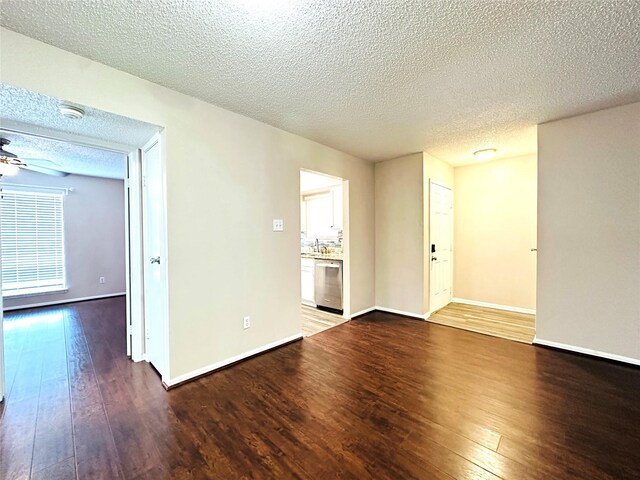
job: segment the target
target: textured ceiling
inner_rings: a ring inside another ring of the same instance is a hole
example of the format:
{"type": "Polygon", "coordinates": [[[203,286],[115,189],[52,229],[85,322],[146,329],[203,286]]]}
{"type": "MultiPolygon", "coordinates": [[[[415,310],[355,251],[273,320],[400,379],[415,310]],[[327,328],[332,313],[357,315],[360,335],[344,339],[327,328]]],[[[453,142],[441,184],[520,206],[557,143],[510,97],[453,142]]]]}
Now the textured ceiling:
{"type": "Polygon", "coordinates": [[[29,133],[66,140],[81,140],[83,144],[99,145],[107,143],[123,151],[128,152],[142,146],[160,129],[156,126],[91,108],[83,107],[85,115],[82,119],[73,120],[63,117],[58,110],[60,100],[11,86],[0,84],[0,136],[11,139],[12,143],[6,149],[24,158],[38,158],[51,160],[58,164],[59,169],[71,173],[108,178],[125,178],[125,158],[122,154],[101,148],[92,148],[74,143],[56,141],[31,135],[13,135],[8,130],[29,133]]]}
{"type": "Polygon", "coordinates": [[[493,148],[497,150],[493,159],[509,158],[537,153],[537,125],[514,130],[487,129],[481,132],[477,132],[465,139],[431,148],[428,153],[438,158],[446,161],[454,167],[476,163],[482,161],[474,157],[473,152],[488,148],[493,148]]]}
{"type": "Polygon", "coordinates": [[[69,173],[101,177],[106,178],[123,179],[126,172],[126,156],[121,153],[103,150],[42,137],[3,131],[0,128],[0,136],[11,140],[11,144],[7,145],[3,149],[15,154],[26,163],[62,171],[69,173]]]}
{"type": "Polygon", "coordinates": [[[74,0],[2,0],[0,23],[7,28],[315,140],[367,159],[379,160],[417,151],[444,151],[443,146],[520,129],[557,118],[640,100],[640,1],[636,0],[456,0],[442,1],[406,0],[217,0],[74,0]]]}

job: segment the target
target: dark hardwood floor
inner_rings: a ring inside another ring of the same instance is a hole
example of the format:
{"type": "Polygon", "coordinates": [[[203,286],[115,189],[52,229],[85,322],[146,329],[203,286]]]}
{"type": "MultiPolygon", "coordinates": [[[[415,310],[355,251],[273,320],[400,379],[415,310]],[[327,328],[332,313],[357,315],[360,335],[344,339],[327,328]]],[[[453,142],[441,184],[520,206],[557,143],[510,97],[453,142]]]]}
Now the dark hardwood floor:
{"type": "Polygon", "coordinates": [[[0,409],[0,477],[4,479],[130,478],[135,479],[336,478],[419,479],[640,479],[640,369],[546,349],[377,312],[228,368],[168,392],[164,391],[155,372],[147,364],[135,364],[126,359],[124,343],[124,299],[120,298],[7,314],[5,325],[8,397],[0,409]]]}

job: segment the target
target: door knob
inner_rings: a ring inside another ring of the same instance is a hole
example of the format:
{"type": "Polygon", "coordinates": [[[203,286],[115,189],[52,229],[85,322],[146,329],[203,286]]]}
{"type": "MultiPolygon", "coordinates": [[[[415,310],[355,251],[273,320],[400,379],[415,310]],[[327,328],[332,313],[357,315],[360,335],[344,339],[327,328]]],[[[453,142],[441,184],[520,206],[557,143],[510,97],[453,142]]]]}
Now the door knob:
{"type": "Polygon", "coordinates": [[[436,261],[437,259],[437,257],[433,256],[431,257],[431,261],[436,261]]]}
{"type": "Polygon", "coordinates": [[[160,264],[160,256],[153,258],[150,259],[151,264],[160,264]]]}
{"type": "Polygon", "coordinates": [[[537,248],[531,248],[531,252],[537,252],[537,248]]]}

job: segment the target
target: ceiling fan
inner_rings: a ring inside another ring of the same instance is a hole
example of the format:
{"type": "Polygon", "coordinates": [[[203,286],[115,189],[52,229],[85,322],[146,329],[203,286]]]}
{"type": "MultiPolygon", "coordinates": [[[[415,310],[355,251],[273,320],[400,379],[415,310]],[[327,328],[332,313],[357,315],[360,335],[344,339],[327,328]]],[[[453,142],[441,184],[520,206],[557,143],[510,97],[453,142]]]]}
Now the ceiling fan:
{"type": "Polygon", "coordinates": [[[8,151],[4,150],[4,146],[11,143],[10,139],[0,138],[0,176],[5,175],[13,175],[17,174],[20,168],[54,176],[64,177],[69,175],[69,173],[52,168],[42,166],[37,164],[46,163],[56,165],[54,162],[44,159],[21,159],[16,155],[8,151]]]}

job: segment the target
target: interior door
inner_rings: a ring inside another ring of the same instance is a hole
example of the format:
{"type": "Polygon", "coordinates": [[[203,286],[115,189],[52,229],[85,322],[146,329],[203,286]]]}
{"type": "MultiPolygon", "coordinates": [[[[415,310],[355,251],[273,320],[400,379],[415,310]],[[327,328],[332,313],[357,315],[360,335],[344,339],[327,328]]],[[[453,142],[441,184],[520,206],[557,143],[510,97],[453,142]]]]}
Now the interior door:
{"type": "Polygon", "coordinates": [[[450,303],[452,298],[452,237],[453,231],[452,202],[452,193],[451,189],[430,181],[430,240],[427,254],[430,261],[430,301],[429,308],[431,312],[438,310],[450,303]]]}
{"type": "Polygon", "coordinates": [[[128,175],[125,181],[126,242],[126,268],[127,318],[127,353],[134,362],[144,361],[145,343],[146,336],[144,326],[144,291],[143,274],[144,266],[143,251],[142,198],[143,194],[141,164],[141,150],[136,150],[128,155],[127,162],[127,171],[128,175]]]}
{"type": "Polygon", "coordinates": [[[146,343],[146,358],[163,376],[166,371],[166,356],[165,341],[167,329],[166,324],[166,255],[164,249],[166,235],[164,215],[164,181],[159,136],[156,136],[142,151],[143,200],[144,300],[144,310],[146,343]]]}
{"type": "Polygon", "coordinates": [[[131,260],[130,251],[131,247],[130,220],[130,199],[129,176],[129,157],[127,160],[127,175],[124,181],[124,195],[125,217],[125,275],[126,307],[126,349],[128,358],[132,356],[132,323],[131,300],[131,260]]]}

